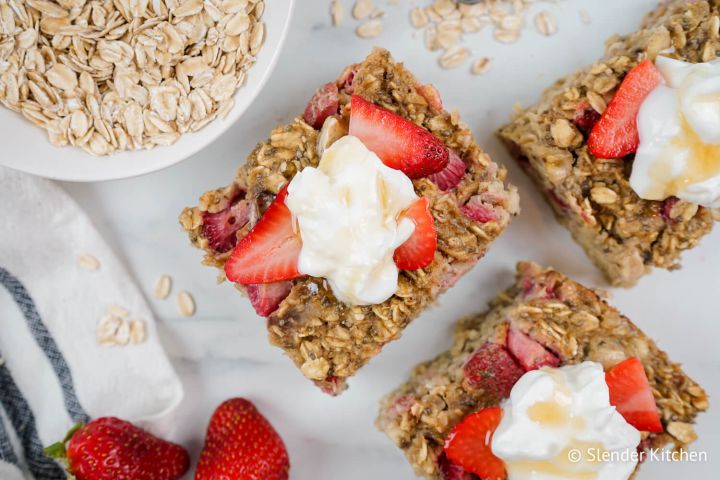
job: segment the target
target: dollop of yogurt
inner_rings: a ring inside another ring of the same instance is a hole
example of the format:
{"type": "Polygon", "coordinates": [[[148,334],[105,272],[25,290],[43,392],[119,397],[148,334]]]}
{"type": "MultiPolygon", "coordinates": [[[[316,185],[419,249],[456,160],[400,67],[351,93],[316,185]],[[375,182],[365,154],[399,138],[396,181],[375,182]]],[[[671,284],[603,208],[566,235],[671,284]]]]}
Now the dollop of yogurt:
{"type": "Polygon", "coordinates": [[[640,142],[636,153],[629,184],[642,199],[661,200],[674,196],[686,201],[713,208],[720,208],[720,61],[692,64],[659,55],[655,63],[666,81],[654,89],[643,102],[637,120],[640,142]]]}
{"type": "Polygon", "coordinates": [[[556,368],[544,368],[525,373],[514,386],[508,399],[503,402],[503,417],[492,439],[492,452],[505,462],[509,480],[595,479],[600,480],[626,480],[634,470],[638,459],[632,455],[640,442],[640,432],[633,427],[610,405],[608,388],[602,366],[594,361],[556,368]]]}
{"type": "Polygon", "coordinates": [[[290,183],[285,203],[297,221],[303,244],[297,267],[302,274],[326,278],[338,300],[355,305],[369,305],[381,303],[397,292],[398,284],[398,270],[393,259],[394,250],[408,239],[414,231],[415,224],[407,218],[398,220],[400,213],[418,200],[411,181],[403,172],[388,167],[356,137],[347,135],[339,139],[324,151],[317,168],[307,167],[297,174],[290,183]]]}

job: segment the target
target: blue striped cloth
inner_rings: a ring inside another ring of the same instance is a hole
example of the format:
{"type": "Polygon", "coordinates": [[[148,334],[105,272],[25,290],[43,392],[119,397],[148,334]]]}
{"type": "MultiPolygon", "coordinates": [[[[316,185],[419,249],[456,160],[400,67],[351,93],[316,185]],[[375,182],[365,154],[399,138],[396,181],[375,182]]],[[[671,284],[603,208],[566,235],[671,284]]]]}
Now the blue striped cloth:
{"type": "Polygon", "coordinates": [[[183,396],[182,386],[159,342],[153,316],[139,289],[78,205],[54,183],[0,167],[0,203],[3,207],[0,217],[0,480],[53,480],[66,478],[63,467],[43,454],[43,447],[62,439],[73,424],[102,416],[117,416],[139,424],[159,434],[183,396]],[[97,339],[97,324],[111,304],[122,305],[135,318],[145,320],[147,327],[147,340],[141,344],[124,346],[101,346],[97,339]],[[84,270],[77,265],[76,258],[80,253],[91,253],[102,262],[98,271],[84,270]]]}
{"type": "MultiPolygon", "coordinates": [[[[66,478],[64,471],[56,462],[43,454],[43,445],[39,438],[34,415],[22,393],[14,381],[4,359],[0,368],[0,403],[9,419],[9,426],[13,429],[24,456],[27,470],[37,479],[58,480],[66,478]]],[[[38,345],[46,356],[61,385],[66,410],[73,422],[86,422],[90,419],[83,409],[76,395],[72,375],[64,358],[39,315],[32,299],[20,281],[8,271],[0,266],[0,283],[8,292],[22,313],[29,329],[38,345]]],[[[20,465],[18,455],[15,451],[6,427],[0,421],[0,459],[8,464],[20,465]]]]}

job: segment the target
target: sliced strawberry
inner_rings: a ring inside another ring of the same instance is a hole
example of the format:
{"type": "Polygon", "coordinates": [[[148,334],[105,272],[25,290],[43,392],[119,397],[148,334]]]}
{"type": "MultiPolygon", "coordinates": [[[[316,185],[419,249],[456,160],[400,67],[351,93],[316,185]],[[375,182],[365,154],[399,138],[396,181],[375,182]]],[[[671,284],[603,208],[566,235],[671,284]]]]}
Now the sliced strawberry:
{"type": "Polygon", "coordinates": [[[676,205],[679,200],[680,199],[674,196],[671,196],[664,200],[662,204],[661,211],[661,215],[664,220],[669,223],[676,223],[678,219],[672,216],[673,211],[673,207],[676,205]]]}
{"type": "Polygon", "coordinates": [[[600,118],[600,114],[586,101],[584,101],[578,105],[573,122],[578,128],[580,130],[585,134],[589,133],[600,118]]]}
{"type": "Polygon", "coordinates": [[[226,277],[231,281],[242,284],[268,283],[296,278],[302,275],[298,270],[297,264],[302,245],[301,236],[294,230],[291,212],[284,203],[287,192],[287,186],[285,186],[260,220],[246,236],[238,243],[225,266],[226,277]]]}
{"type": "Polygon", "coordinates": [[[543,346],[515,327],[511,325],[509,329],[507,341],[507,347],[510,352],[526,371],[538,369],[544,366],[557,367],[560,363],[560,359],[543,346]]]}
{"type": "Polygon", "coordinates": [[[593,127],[588,140],[588,148],[593,155],[600,158],[620,158],[636,151],[639,144],[639,137],[637,125],[637,116],[642,103],[652,90],[663,82],[663,78],[660,72],[650,60],[644,60],[632,69],[626,76],[601,117],[593,127]]]}
{"type": "Polygon", "coordinates": [[[377,106],[354,94],[351,98],[351,106],[349,134],[357,137],[389,167],[403,171],[407,176],[413,179],[423,177],[443,170],[449,162],[448,148],[430,132],[410,121],[384,108],[377,106]]]}
{"type": "Polygon", "coordinates": [[[465,470],[477,474],[484,480],[499,480],[507,478],[503,461],[494,455],[491,447],[492,437],[502,418],[503,413],[501,407],[490,407],[478,411],[467,416],[455,426],[446,439],[444,447],[444,451],[450,461],[460,466],[465,470]]]}
{"type": "Polygon", "coordinates": [[[399,247],[395,250],[393,258],[398,268],[402,270],[415,270],[426,267],[433,261],[435,252],[437,245],[437,235],[432,214],[429,209],[429,203],[427,198],[422,197],[414,203],[403,213],[401,218],[409,218],[414,222],[415,228],[411,236],[399,247]]]}
{"type": "Polygon", "coordinates": [[[443,106],[441,98],[439,93],[437,89],[434,85],[430,84],[424,84],[417,87],[417,91],[427,102],[431,112],[435,115],[443,111],[443,106]]]}
{"type": "Polygon", "coordinates": [[[517,381],[525,372],[510,354],[504,345],[496,343],[489,342],[484,344],[475,350],[463,369],[466,385],[473,389],[482,389],[485,395],[498,401],[508,397],[512,388],[517,381]]]}
{"type": "Polygon", "coordinates": [[[341,76],[338,80],[338,82],[341,86],[342,91],[348,94],[352,94],[354,90],[354,85],[356,74],[360,67],[360,64],[353,64],[345,69],[345,70],[341,76]]]}
{"type": "Polygon", "coordinates": [[[459,155],[452,150],[449,150],[449,160],[447,165],[444,169],[437,173],[433,174],[427,178],[437,185],[440,190],[445,191],[456,187],[460,182],[465,174],[467,168],[466,165],[459,155]]]}
{"type": "Polygon", "coordinates": [[[630,424],[641,431],[654,432],[659,432],[663,431],[654,397],[642,364],[637,358],[631,357],[616,365],[606,373],[606,382],[609,388],[610,402],[625,419],[630,424]]]}
{"type": "Polygon", "coordinates": [[[250,203],[241,197],[244,195],[240,195],[223,210],[215,213],[204,212],[202,216],[202,236],[207,239],[210,247],[217,252],[222,253],[226,252],[232,249],[237,242],[236,232],[246,225],[249,220],[250,212],[250,203]]]}
{"type": "Polygon", "coordinates": [[[315,129],[320,129],[327,117],[337,113],[339,105],[339,91],[337,86],[334,82],[330,82],[317,90],[307,105],[304,114],[305,121],[315,129]]]}
{"type": "Polygon", "coordinates": [[[450,461],[443,452],[438,459],[438,468],[441,480],[476,480],[477,478],[473,473],[468,472],[460,466],[450,461]]]}
{"type": "Polygon", "coordinates": [[[483,201],[479,195],[475,195],[464,205],[460,209],[463,214],[476,222],[484,224],[498,219],[499,217],[495,211],[494,206],[483,201]]]}
{"type": "Polygon", "coordinates": [[[264,284],[253,284],[247,285],[247,292],[251,303],[257,314],[261,316],[266,317],[275,311],[283,300],[289,295],[292,285],[291,281],[280,281],[264,284]]]}

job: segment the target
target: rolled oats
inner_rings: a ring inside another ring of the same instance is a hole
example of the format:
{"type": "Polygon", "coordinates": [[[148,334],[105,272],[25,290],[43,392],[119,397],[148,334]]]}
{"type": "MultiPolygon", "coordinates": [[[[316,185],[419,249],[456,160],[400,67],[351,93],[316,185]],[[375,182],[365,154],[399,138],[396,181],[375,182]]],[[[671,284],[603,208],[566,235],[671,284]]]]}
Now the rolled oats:
{"type": "Polygon", "coordinates": [[[352,10],[352,14],[354,18],[359,20],[370,16],[371,13],[375,10],[375,6],[372,0],[356,0],[352,10]]]}
{"type": "Polygon", "coordinates": [[[124,318],[128,316],[129,314],[128,310],[120,306],[113,304],[109,304],[106,308],[106,313],[115,317],[124,318]]]}
{"type": "Polygon", "coordinates": [[[79,266],[87,270],[92,270],[90,271],[97,270],[100,266],[100,262],[94,256],[87,254],[82,254],[77,257],[77,262],[79,266]]]}
{"type": "Polygon", "coordinates": [[[429,23],[429,19],[423,8],[416,7],[411,10],[410,15],[412,25],[416,28],[423,28],[429,23]]]}
{"type": "Polygon", "coordinates": [[[111,315],[106,315],[102,317],[97,326],[97,337],[98,343],[102,346],[114,345],[117,332],[124,320],[121,318],[111,315]]]}
{"type": "MultiPolygon", "coordinates": [[[[464,62],[463,54],[458,55],[458,49],[451,49],[462,43],[464,34],[477,33],[490,24],[493,28],[493,36],[498,42],[513,43],[518,40],[525,25],[528,8],[536,0],[481,0],[472,5],[460,3],[456,0],[419,0],[420,5],[411,4],[409,12],[409,21],[414,28],[423,30],[423,41],[426,49],[430,51],[443,50],[437,61],[444,68],[453,68],[464,62]]],[[[382,33],[382,24],[367,21],[381,17],[385,13],[374,7],[372,0],[357,0],[353,7],[353,17],[363,22],[356,29],[356,34],[362,38],[373,38],[382,33]]],[[[546,36],[557,32],[557,25],[551,13],[545,11],[535,18],[536,25],[546,36]]],[[[337,20],[341,8],[339,0],[331,0],[331,15],[334,26],[340,24],[337,20]]],[[[489,63],[470,69],[473,74],[482,73],[489,63]]]]}
{"type": "Polygon", "coordinates": [[[154,290],[154,294],[155,298],[162,300],[166,299],[170,292],[172,285],[172,280],[169,275],[163,274],[157,280],[155,284],[154,290]]]}
{"type": "Polygon", "coordinates": [[[129,322],[129,339],[132,344],[139,344],[144,342],[146,337],[146,323],[142,320],[133,320],[129,322]]]}
{"type": "Polygon", "coordinates": [[[467,60],[469,56],[469,52],[466,48],[458,46],[452,46],[443,53],[439,59],[439,63],[442,68],[447,69],[456,68],[467,60]]]}
{"type": "Polygon", "coordinates": [[[332,0],[330,6],[331,16],[332,22],[334,26],[338,26],[342,24],[344,12],[343,10],[343,6],[340,0],[332,0]]]}
{"type": "Polygon", "coordinates": [[[126,320],[122,320],[115,334],[114,340],[116,345],[123,346],[127,345],[130,341],[130,325],[126,320]]]}
{"type": "Polygon", "coordinates": [[[590,192],[592,200],[599,204],[611,204],[615,203],[618,199],[617,193],[610,189],[606,187],[593,187],[590,192]]]}
{"type": "Polygon", "coordinates": [[[65,0],[58,2],[36,0],[12,1],[0,4],[0,48],[3,60],[0,69],[0,102],[47,131],[49,140],[55,145],[75,145],[94,155],[107,155],[117,150],[138,149],[174,143],[183,132],[197,130],[219,116],[226,115],[232,106],[231,95],[243,85],[248,68],[252,67],[265,38],[265,26],[261,19],[265,8],[264,0],[114,0],[65,0]],[[192,94],[202,95],[203,108],[193,108],[192,94]]]}
{"type": "Polygon", "coordinates": [[[579,13],[581,21],[585,24],[588,25],[591,23],[591,19],[589,14],[586,10],[582,9],[579,13]]]}
{"type": "Polygon", "coordinates": [[[494,30],[493,36],[498,42],[505,43],[514,43],[518,41],[520,36],[520,30],[510,30],[499,28],[494,30]]]}
{"type": "Polygon", "coordinates": [[[178,311],[182,317],[188,317],[192,316],[195,312],[196,308],[194,300],[192,296],[186,291],[180,291],[177,295],[177,301],[178,311]]]}
{"type": "Polygon", "coordinates": [[[486,72],[490,69],[492,63],[490,58],[482,57],[473,62],[472,69],[471,69],[473,74],[478,75],[482,74],[486,72]]]}
{"type": "Polygon", "coordinates": [[[370,19],[358,26],[356,30],[357,35],[362,38],[372,38],[376,37],[382,33],[384,28],[381,19],[370,19]]]}
{"type": "Polygon", "coordinates": [[[550,12],[546,11],[543,11],[538,13],[535,17],[535,26],[539,33],[546,36],[551,36],[557,32],[557,23],[554,16],[550,12]]]}
{"type": "Polygon", "coordinates": [[[590,91],[587,95],[588,101],[590,105],[597,113],[602,114],[606,110],[607,106],[605,99],[600,95],[594,91],[590,91]]]}

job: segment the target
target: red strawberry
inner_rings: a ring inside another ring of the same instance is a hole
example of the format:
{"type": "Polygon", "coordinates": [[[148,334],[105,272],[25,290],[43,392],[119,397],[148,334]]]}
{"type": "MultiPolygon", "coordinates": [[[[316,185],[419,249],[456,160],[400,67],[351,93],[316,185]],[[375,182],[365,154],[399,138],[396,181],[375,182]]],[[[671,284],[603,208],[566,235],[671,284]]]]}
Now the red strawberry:
{"type": "Polygon", "coordinates": [[[261,316],[266,317],[273,313],[284,299],[289,295],[292,285],[291,281],[280,281],[263,284],[253,284],[247,285],[247,292],[251,303],[257,314],[261,316]]]}
{"type": "Polygon", "coordinates": [[[455,426],[446,439],[444,447],[444,452],[451,461],[460,466],[465,470],[477,474],[484,480],[501,480],[507,478],[503,461],[494,455],[491,447],[492,437],[502,418],[503,413],[501,407],[490,407],[478,411],[467,416],[455,426]]]}
{"type": "Polygon", "coordinates": [[[440,140],[427,130],[406,119],[384,108],[377,106],[354,94],[351,98],[351,106],[349,134],[357,137],[389,167],[403,171],[411,179],[419,178],[444,170],[449,160],[447,147],[440,140]]]}
{"type": "Polygon", "coordinates": [[[341,76],[338,80],[338,82],[341,86],[341,88],[344,92],[348,94],[352,94],[354,90],[354,85],[356,74],[360,67],[360,64],[353,64],[345,69],[345,70],[341,76]]]}
{"type": "Polygon", "coordinates": [[[189,469],[189,455],[183,447],[163,440],[123,420],[112,417],[104,417],[92,421],[86,425],[78,424],[68,434],[66,439],[47,448],[44,453],[54,458],[67,459],[68,471],[78,480],[177,480],[189,469]]]}
{"type": "Polygon", "coordinates": [[[235,398],[226,401],[219,406],[212,415],[207,431],[204,448],[201,453],[194,480],[287,480],[289,475],[289,459],[284,443],[276,431],[264,416],[247,399],[235,398]]]}
{"type": "Polygon", "coordinates": [[[291,212],[284,203],[287,193],[287,186],[285,186],[257,224],[252,229],[237,245],[224,267],[227,278],[231,281],[242,284],[268,283],[296,278],[301,275],[297,268],[298,260],[302,245],[299,233],[294,230],[291,212]]]}
{"type": "Polygon", "coordinates": [[[593,127],[588,140],[588,148],[593,155],[600,158],[620,158],[636,151],[639,144],[639,136],[637,126],[637,116],[642,103],[652,90],[663,82],[662,75],[650,60],[644,60],[632,69],[626,76],[598,122],[593,127]]]}
{"type": "Polygon", "coordinates": [[[674,223],[678,221],[678,219],[673,217],[672,213],[674,207],[680,199],[674,196],[671,196],[664,200],[662,204],[661,211],[661,215],[664,220],[669,223],[674,223]]]}
{"type": "Polygon", "coordinates": [[[476,222],[484,224],[499,219],[492,204],[484,203],[479,195],[475,195],[464,205],[460,209],[463,214],[476,222]]]}
{"type": "Polygon", "coordinates": [[[559,358],[552,353],[543,346],[515,327],[511,325],[509,329],[507,341],[507,347],[510,352],[526,371],[534,370],[544,366],[555,367],[559,366],[560,362],[559,358]]]}
{"type": "Polygon", "coordinates": [[[443,106],[441,98],[439,93],[437,89],[434,85],[430,84],[423,84],[416,88],[418,92],[427,102],[430,109],[431,113],[436,114],[442,112],[443,106]]]}
{"type": "Polygon", "coordinates": [[[600,118],[600,114],[590,106],[589,102],[585,101],[578,105],[574,119],[574,124],[585,134],[589,133],[600,118]]]}
{"type": "Polygon", "coordinates": [[[327,117],[337,113],[339,105],[339,91],[337,85],[333,82],[326,84],[317,90],[307,105],[303,115],[305,121],[315,129],[320,129],[327,117]]]}
{"type": "Polygon", "coordinates": [[[610,402],[625,419],[630,424],[641,431],[654,432],[659,432],[663,431],[654,397],[642,363],[636,357],[631,357],[616,365],[606,373],[606,382],[609,388],[610,402]]]}
{"type": "Polygon", "coordinates": [[[460,182],[465,174],[467,166],[464,162],[453,150],[449,150],[449,161],[446,167],[438,173],[433,174],[428,177],[431,181],[437,185],[440,190],[445,191],[456,187],[460,182]]]}
{"type": "Polygon", "coordinates": [[[429,209],[429,203],[427,199],[423,197],[418,200],[409,207],[401,216],[410,219],[415,223],[415,229],[411,236],[399,247],[395,250],[393,258],[398,268],[402,270],[415,270],[426,267],[433,261],[437,244],[437,235],[432,214],[429,209]]]}
{"type": "Polygon", "coordinates": [[[466,471],[460,466],[450,461],[443,452],[438,459],[438,468],[441,480],[474,480],[478,478],[475,475],[466,471]]]}
{"type": "Polygon", "coordinates": [[[202,234],[208,241],[211,248],[217,252],[222,253],[226,252],[232,249],[237,242],[236,232],[246,225],[249,220],[250,212],[250,206],[248,201],[239,197],[229,204],[224,210],[214,213],[204,212],[202,216],[202,234]]]}
{"type": "Polygon", "coordinates": [[[486,395],[498,401],[508,397],[512,388],[519,378],[525,373],[503,344],[489,342],[484,344],[475,350],[463,369],[466,384],[472,389],[482,389],[486,395]]]}

